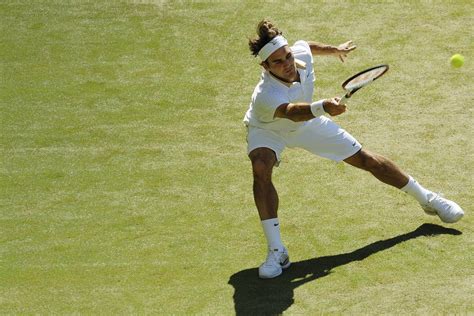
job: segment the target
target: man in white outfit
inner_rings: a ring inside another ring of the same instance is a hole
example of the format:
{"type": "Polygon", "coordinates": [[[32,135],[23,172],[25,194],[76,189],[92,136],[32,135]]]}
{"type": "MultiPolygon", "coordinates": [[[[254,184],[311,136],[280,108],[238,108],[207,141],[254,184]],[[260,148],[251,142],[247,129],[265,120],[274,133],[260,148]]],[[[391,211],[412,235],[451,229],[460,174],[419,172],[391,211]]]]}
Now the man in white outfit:
{"type": "Polygon", "coordinates": [[[382,182],[396,187],[412,196],[419,202],[427,214],[439,216],[443,222],[453,223],[459,220],[464,214],[460,206],[426,189],[387,158],[363,149],[359,141],[323,114],[334,116],[345,112],[346,106],[339,103],[339,98],[324,99],[316,102],[312,102],[315,77],[312,64],[314,55],[330,55],[338,57],[343,61],[347,54],[356,48],[349,42],[336,46],[326,45],[308,41],[298,41],[290,47],[280,31],[268,20],[262,20],[258,25],[256,38],[249,40],[251,53],[260,59],[263,70],[261,78],[254,90],[249,108],[244,117],[244,122],[248,129],[248,154],[252,164],[254,181],[253,186],[254,198],[268,245],[268,254],[266,260],[259,268],[259,277],[264,278],[272,278],[280,275],[282,271],[290,266],[288,252],[281,240],[279,223],[277,214],[279,198],[271,179],[273,167],[279,164],[282,151],[287,147],[297,147],[305,149],[316,155],[336,161],[341,161],[369,172],[382,182]]]}

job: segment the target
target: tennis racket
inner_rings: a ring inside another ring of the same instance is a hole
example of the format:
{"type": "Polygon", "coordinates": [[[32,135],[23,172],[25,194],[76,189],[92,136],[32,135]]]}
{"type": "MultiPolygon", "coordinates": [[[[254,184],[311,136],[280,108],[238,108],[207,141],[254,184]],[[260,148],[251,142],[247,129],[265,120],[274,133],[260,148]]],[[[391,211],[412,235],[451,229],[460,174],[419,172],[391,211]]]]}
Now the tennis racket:
{"type": "Polygon", "coordinates": [[[368,85],[374,81],[379,78],[387,72],[389,68],[389,66],[385,64],[373,67],[372,67],[356,74],[344,81],[342,85],[343,89],[347,91],[345,95],[341,99],[338,104],[342,104],[356,92],[360,89],[368,85]]]}

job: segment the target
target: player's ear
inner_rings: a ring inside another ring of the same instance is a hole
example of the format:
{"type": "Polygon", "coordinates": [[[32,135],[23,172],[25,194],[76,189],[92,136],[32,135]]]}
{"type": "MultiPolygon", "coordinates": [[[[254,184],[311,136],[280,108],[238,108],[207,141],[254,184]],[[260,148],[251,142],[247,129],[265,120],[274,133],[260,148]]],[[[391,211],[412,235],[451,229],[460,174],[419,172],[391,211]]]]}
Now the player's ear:
{"type": "Polygon", "coordinates": [[[265,70],[269,70],[269,66],[267,61],[262,61],[260,64],[265,70]]]}

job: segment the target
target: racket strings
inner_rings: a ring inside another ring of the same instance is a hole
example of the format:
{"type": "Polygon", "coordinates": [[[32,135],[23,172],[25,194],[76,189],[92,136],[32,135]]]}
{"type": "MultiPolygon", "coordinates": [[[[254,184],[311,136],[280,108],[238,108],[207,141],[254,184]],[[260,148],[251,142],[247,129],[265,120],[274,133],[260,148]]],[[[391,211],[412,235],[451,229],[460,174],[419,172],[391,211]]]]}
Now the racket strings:
{"type": "Polygon", "coordinates": [[[384,74],[387,69],[384,67],[380,67],[382,68],[373,69],[369,71],[363,73],[353,78],[348,82],[345,84],[344,88],[348,90],[351,90],[359,88],[371,82],[379,77],[384,74]]]}

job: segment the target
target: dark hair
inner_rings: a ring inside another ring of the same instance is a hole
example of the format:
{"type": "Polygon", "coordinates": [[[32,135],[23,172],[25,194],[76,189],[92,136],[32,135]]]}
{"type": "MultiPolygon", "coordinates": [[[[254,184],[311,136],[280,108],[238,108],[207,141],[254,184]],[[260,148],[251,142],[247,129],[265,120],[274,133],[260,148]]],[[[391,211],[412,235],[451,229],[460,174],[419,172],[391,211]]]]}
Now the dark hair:
{"type": "Polygon", "coordinates": [[[269,42],[275,37],[283,33],[277,28],[275,24],[268,19],[263,19],[258,23],[256,33],[257,33],[257,37],[250,39],[248,43],[251,54],[256,57],[261,49],[269,42]]]}

